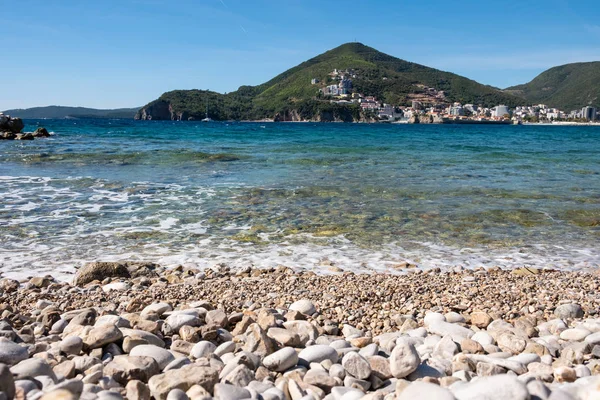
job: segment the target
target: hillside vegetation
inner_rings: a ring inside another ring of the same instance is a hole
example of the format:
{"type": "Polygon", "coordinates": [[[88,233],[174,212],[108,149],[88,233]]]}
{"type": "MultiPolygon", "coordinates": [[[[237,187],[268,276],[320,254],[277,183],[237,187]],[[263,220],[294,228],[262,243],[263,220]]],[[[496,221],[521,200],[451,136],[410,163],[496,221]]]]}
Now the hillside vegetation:
{"type": "Polygon", "coordinates": [[[586,62],[569,64],[552,68],[540,74],[529,83],[508,88],[504,91],[510,94],[524,97],[529,103],[536,104],[541,103],[567,111],[578,109],[588,105],[600,108],[600,62],[586,62]]]}
{"type": "Polygon", "coordinates": [[[348,43],[322,54],[286,71],[263,84],[256,86],[242,86],[237,91],[227,94],[198,90],[177,90],[166,93],[140,110],[136,117],[143,119],[201,119],[205,117],[207,103],[209,117],[216,120],[254,120],[267,118],[317,120],[357,120],[362,117],[358,105],[345,105],[333,104],[321,98],[319,89],[334,82],[329,74],[334,70],[353,70],[356,76],[352,78],[353,90],[366,96],[375,96],[378,100],[398,106],[411,104],[412,96],[424,92],[426,87],[433,88],[444,94],[443,102],[450,103],[456,101],[491,107],[501,103],[510,106],[524,104],[522,99],[458,75],[438,70],[396,58],[359,43],[348,43]],[[310,84],[313,78],[320,80],[318,85],[310,84]]]}

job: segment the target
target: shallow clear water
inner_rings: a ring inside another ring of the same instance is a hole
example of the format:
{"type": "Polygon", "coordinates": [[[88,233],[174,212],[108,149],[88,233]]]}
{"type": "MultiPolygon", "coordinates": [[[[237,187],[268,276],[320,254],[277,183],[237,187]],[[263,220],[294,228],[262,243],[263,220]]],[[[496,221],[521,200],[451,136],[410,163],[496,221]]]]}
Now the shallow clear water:
{"type": "Polygon", "coordinates": [[[208,266],[220,262],[261,267],[284,265],[327,272],[329,264],[358,271],[388,271],[405,259],[424,267],[460,265],[537,266],[575,269],[599,266],[600,258],[600,127],[403,125],[149,122],[114,120],[30,120],[25,130],[33,130],[38,123],[57,133],[51,138],[26,142],[0,140],[0,271],[7,275],[27,275],[51,272],[62,277],[87,260],[151,259],[166,265],[189,264],[208,266]]]}

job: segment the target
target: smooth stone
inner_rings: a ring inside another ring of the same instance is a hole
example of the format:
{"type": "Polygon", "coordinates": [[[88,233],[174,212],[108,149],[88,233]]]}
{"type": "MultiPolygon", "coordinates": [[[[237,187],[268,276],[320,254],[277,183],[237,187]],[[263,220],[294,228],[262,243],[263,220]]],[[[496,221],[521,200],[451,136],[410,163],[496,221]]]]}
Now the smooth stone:
{"type": "Polygon", "coordinates": [[[325,345],[313,345],[302,350],[298,355],[299,359],[299,365],[308,366],[313,362],[317,362],[319,363],[326,360],[330,360],[332,363],[336,363],[338,360],[338,355],[337,351],[333,348],[329,346],[325,345]]]}
{"type": "Polygon", "coordinates": [[[316,313],[316,308],[314,304],[309,300],[305,299],[302,299],[295,302],[290,305],[289,310],[296,311],[300,312],[300,313],[308,315],[312,315],[316,313]]]}
{"type": "Polygon", "coordinates": [[[366,379],[370,376],[372,371],[369,362],[359,354],[355,352],[350,352],[345,355],[342,359],[342,365],[346,371],[355,378],[362,380],[366,379]]]}
{"type": "Polygon", "coordinates": [[[450,389],[457,400],[529,400],[530,398],[527,387],[514,376],[507,375],[497,375],[489,377],[481,377],[468,383],[457,385],[453,385],[450,389]]]}
{"type": "Polygon", "coordinates": [[[154,345],[140,345],[133,348],[130,353],[130,356],[135,356],[150,357],[154,359],[158,364],[160,370],[164,369],[169,363],[175,359],[173,354],[167,350],[154,345]]]}
{"type": "Polygon", "coordinates": [[[560,337],[562,340],[575,341],[583,341],[586,337],[590,335],[592,333],[588,330],[586,329],[576,328],[572,328],[574,329],[569,329],[565,330],[560,333],[560,337]]]}
{"type": "Polygon", "coordinates": [[[15,343],[5,338],[0,337],[0,363],[10,365],[14,365],[28,358],[28,352],[26,348],[15,343]]]}
{"type": "Polygon", "coordinates": [[[137,329],[124,328],[120,328],[124,338],[126,337],[142,339],[146,341],[150,344],[163,348],[165,347],[164,341],[157,336],[149,332],[137,329]]]}
{"type": "Polygon", "coordinates": [[[127,291],[130,287],[129,283],[123,282],[115,282],[113,283],[107,284],[102,286],[102,290],[106,293],[108,293],[112,291],[127,291]]]}
{"type": "Polygon", "coordinates": [[[41,359],[37,358],[30,358],[32,359],[23,360],[9,369],[13,375],[15,379],[35,378],[39,376],[47,376],[56,382],[57,378],[50,365],[45,361],[41,359]]]}
{"type": "Polygon", "coordinates": [[[171,305],[167,303],[155,303],[145,307],[141,312],[140,315],[142,316],[146,316],[151,313],[155,313],[159,315],[160,316],[166,312],[171,311],[172,309],[171,305]]]}
{"type": "Polygon", "coordinates": [[[180,389],[174,389],[169,392],[169,393],[167,397],[167,400],[189,400],[187,393],[180,389]]]}
{"type": "Polygon", "coordinates": [[[252,381],[255,379],[255,375],[253,371],[249,369],[245,364],[241,364],[237,366],[222,379],[222,382],[232,384],[239,387],[244,387],[248,385],[252,381]]]}
{"type": "Polygon", "coordinates": [[[352,326],[348,324],[344,324],[343,326],[342,333],[344,337],[344,338],[348,339],[354,337],[361,337],[365,334],[364,333],[363,331],[352,326]]]}
{"type": "Polygon", "coordinates": [[[86,348],[90,349],[90,350],[103,347],[111,343],[117,342],[123,338],[123,334],[117,326],[113,325],[102,325],[92,329],[84,340],[84,344],[86,348]]]}
{"type": "Polygon", "coordinates": [[[297,347],[301,345],[301,341],[299,335],[287,329],[272,327],[274,328],[269,328],[267,332],[267,336],[274,340],[283,346],[297,347]]]}
{"type": "Polygon", "coordinates": [[[471,340],[477,341],[480,345],[484,346],[489,345],[493,345],[495,342],[494,338],[491,335],[485,331],[477,331],[471,338],[471,340]]]}
{"type": "Polygon", "coordinates": [[[345,378],[345,374],[346,372],[344,368],[341,364],[332,364],[329,369],[329,375],[335,378],[340,378],[338,379],[342,380],[345,378]]]}
{"type": "Polygon", "coordinates": [[[236,344],[232,341],[228,341],[221,344],[214,350],[213,354],[214,354],[220,357],[225,354],[234,352],[236,348],[236,344]]]}
{"type": "Polygon", "coordinates": [[[406,377],[417,369],[421,362],[420,357],[413,344],[403,338],[398,338],[396,341],[396,345],[392,351],[389,359],[390,361],[390,371],[394,377],[400,379],[406,377]]]}
{"type": "Polygon", "coordinates": [[[362,398],[365,394],[364,392],[358,389],[337,386],[337,387],[332,388],[331,393],[334,399],[335,400],[358,400],[362,398]]]}
{"type": "Polygon", "coordinates": [[[104,315],[97,318],[94,327],[98,327],[102,325],[114,325],[120,328],[124,327],[125,328],[130,328],[130,322],[124,318],[116,315],[104,315]]]}
{"type": "Polygon", "coordinates": [[[507,360],[511,361],[515,361],[520,363],[526,366],[532,363],[541,361],[541,359],[539,355],[532,353],[523,353],[507,358],[507,360]]]}
{"type": "Polygon", "coordinates": [[[228,320],[227,316],[224,311],[220,309],[215,309],[217,310],[211,310],[207,313],[205,318],[207,326],[208,325],[215,325],[221,327],[226,327],[228,323],[228,320]]]}
{"type": "Polygon", "coordinates": [[[125,388],[126,390],[126,396],[128,400],[150,400],[151,394],[147,384],[137,380],[133,380],[128,382],[125,388]]]}
{"type": "Polygon", "coordinates": [[[422,400],[455,400],[454,394],[447,389],[435,384],[421,381],[417,381],[412,383],[404,389],[396,399],[399,400],[413,400],[417,399],[422,400]]]}
{"type": "Polygon", "coordinates": [[[184,314],[173,314],[166,318],[165,322],[175,331],[179,331],[183,326],[189,326],[196,327],[201,326],[202,322],[197,316],[184,314]]]}
{"type": "Polygon", "coordinates": [[[83,348],[83,341],[80,337],[74,336],[66,338],[61,341],[59,349],[64,353],[68,355],[76,355],[80,354],[83,348]]]}
{"type": "Polygon", "coordinates": [[[567,319],[582,318],[584,314],[583,310],[580,305],[575,303],[565,304],[559,306],[555,309],[554,314],[559,318],[563,319],[567,319]]]}
{"type": "Polygon", "coordinates": [[[214,353],[217,348],[212,342],[206,341],[200,341],[193,346],[189,355],[196,359],[201,358],[207,358],[214,353]]]}
{"type": "Polygon", "coordinates": [[[450,359],[460,351],[457,345],[450,336],[445,336],[437,343],[433,349],[432,356],[444,359],[450,359]]]}
{"type": "Polygon", "coordinates": [[[15,382],[12,374],[8,366],[4,364],[0,364],[0,392],[3,392],[9,400],[14,398],[16,391],[15,382]]]}
{"type": "Polygon", "coordinates": [[[235,385],[219,383],[220,384],[215,385],[214,390],[215,399],[222,400],[238,400],[249,399],[251,396],[249,391],[243,388],[235,386],[235,385]]]}
{"type": "Polygon", "coordinates": [[[219,375],[216,369],[196,364],[190,364],[176,370],[171,370],[161,374],[153,376],[149,381],[148,385],[152,395],[157,400],[166,400],[169,392],[173,389],[177,388],[186,391],[195,385],[200,385],[207,391],[212,392],[213,388],[218,381],[219,375]]]}
{"type": "Polygon", "coordinates": [[[461,314],[454,312],[449,312],[444,315],[446,321],[450,323],[463,323],[467,320],[461,314]]]}
{"type": "Polygon", "coordinates": [[[115,380],[125,386],[129,380],[138,380],[143,382],[147,382],[152,377],[160,372],[159,366],[155,359],[151,357],[141,356],[121,355],[113,358],[113,360],[106,365],[103,371],[105,375],[113,377],[115,380]]]}
{"type": "Polygon", "coordinates": [[[368,357],[377,355],[379,352],[379,347],[376,343],[372,343],[360,349],[359,352],[360,355],[366,358],[368,357]]]}
{"type": "Polygon", "coordinates": [[[123,400],[123,396],[119,393],[113,391],[105,390],[98,393],[97,394],[98,400],[123,400]]]}
{"type": "Polygon", "coordinates": [[[278,372],[282,372],[292,367],[296,366],[299,360],[298,354],[294,348],[290,347],[285,347],[271,354],[263,359],[263,365],[270,370],[278,372]]]}
{"type": "Polygon", "coordinates": [[[596,332],[586,336],[587,337],[583,340],[587,343],[591,343],[589,344],[594,345],[600,344],[600,332],[596,332]]]}
{"type": "Polygon", "coordinates": [[[170,370],[182,368],[184,366],[192,363],[188,357],[179,357],[174,360],[167,365],[163,370],[165,372],[170,370]]]}
{"type": "Polygon", "coordinates": [[[284,328],[291,332],[297,334],[300,340],[300,345],[304,346],[310,340],[316,340],[319,335],[316,327],[307,321],[299,320],[295,320],[293,321],[287,321],[283,323],[284,328]]]}
{"type": "Polygon", "coordinates": [[[475,332],[458,324],[454,324],[442,321],[433,321],[426,327],[430,333],[439,335],[443,337],[449,335],[455,342],[459,342],[465,338],[471,338],[475,333],[475,332]]]}
{"type": "Polygon", "coordinates": [[[465,357],[470,360],[476,363],[480,362],[492,364],[512,371],[519,375],[527,372],[527,368],[522,363],[503,358],[493,357],[487,355],[471,354],[466,354],[465,357]]]}

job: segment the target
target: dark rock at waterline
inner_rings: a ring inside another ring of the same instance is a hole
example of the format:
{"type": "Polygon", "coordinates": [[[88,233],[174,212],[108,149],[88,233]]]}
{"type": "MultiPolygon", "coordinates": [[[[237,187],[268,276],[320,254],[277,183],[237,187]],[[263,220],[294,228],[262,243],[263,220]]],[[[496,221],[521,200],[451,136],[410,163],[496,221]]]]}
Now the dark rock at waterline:
{"type": "Polygon", "coordinates": [[[32,133],[34,137],[49,137],[50,135],[50,134],[47,129],[43,127],[39,127],[32,133]]]}
{"type": "Polygon", "coordinates": [[[141,262],[93,262],[87,264],[78,271],[72,283],[76,286],[83,286],[95,280],[101,281],[107,278],[133,278],[142,276],[151,277],[156,276],[155,270],[158,266],[158,264],[141,262]]]}
{"type": "Polygon", "coordinates": [[[20,133],[24,127],[24,124],[21,118],[12,118],[8,115],[0,114],[0,131],[6,131],[14,133],[20,133]]]}
{"type": "Polygon", "coordinates": [[[29,133],[17,134],[16,133],[15,140],[34,140],[34,136],[32,133],[28,132],[29,133]]]}
{"type": "Polygon", "coordinates": [[[32,140],[37,137],[47,137],[51,136],[47,129],[41,127],[37,128],[35,132],[29,132],[21,133],[24,127],[23,119],[17,118],[13,118],[8,115],[0,114],[0,140],[32,140]]]}

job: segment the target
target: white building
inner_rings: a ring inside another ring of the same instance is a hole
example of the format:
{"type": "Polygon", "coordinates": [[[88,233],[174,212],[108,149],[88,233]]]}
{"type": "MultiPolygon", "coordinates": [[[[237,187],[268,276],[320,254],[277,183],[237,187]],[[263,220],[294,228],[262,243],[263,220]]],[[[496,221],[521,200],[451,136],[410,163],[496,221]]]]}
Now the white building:
{"type": "Polygon", "coordinates": [[[503,117],[508,114],[509,116],[510,114],[509,109],[507,106],[503,105],[499,105],[493,108],[492,116],[495,117],[499,118],[503,117]]]}

